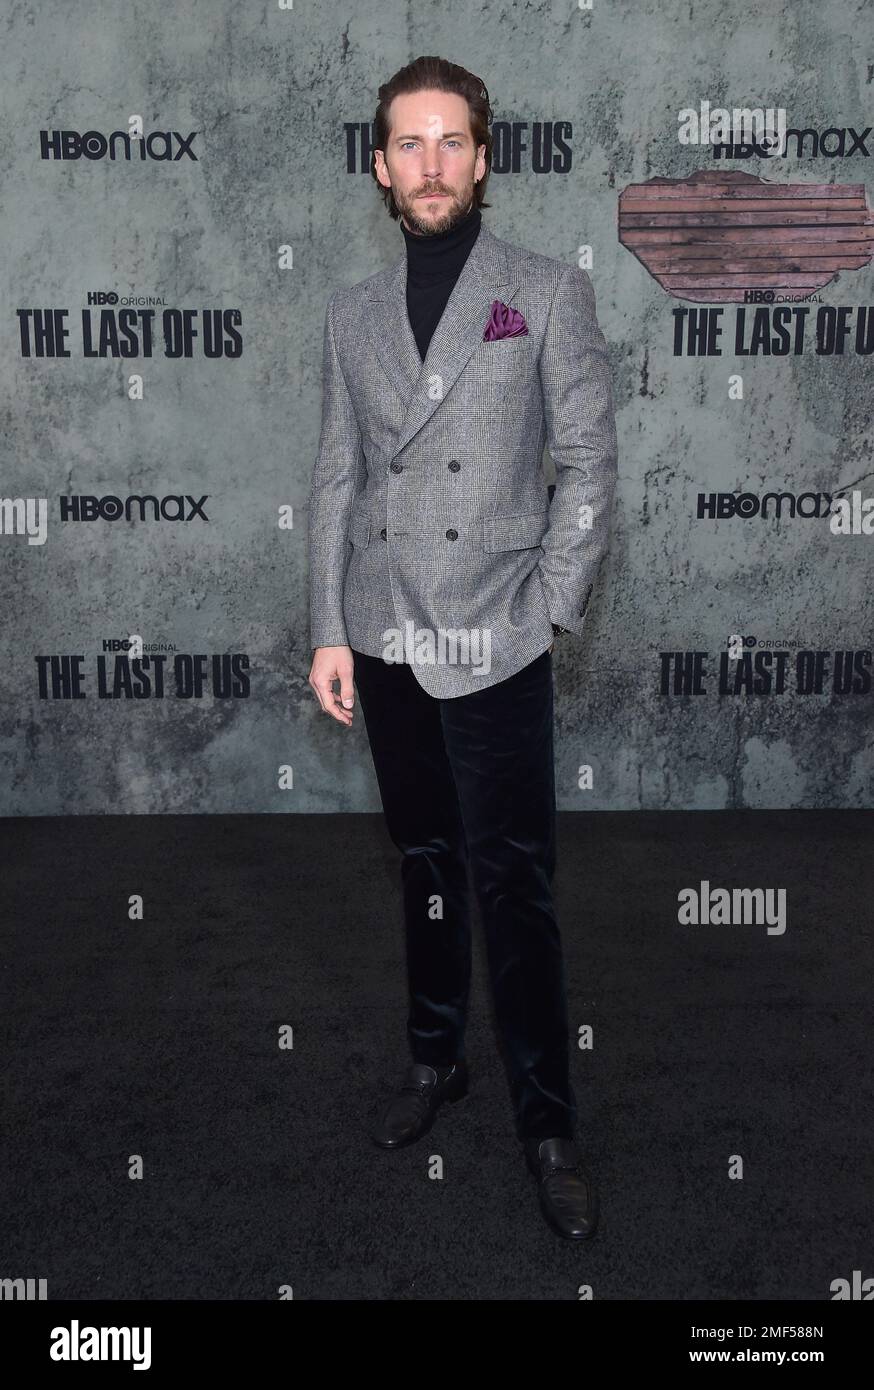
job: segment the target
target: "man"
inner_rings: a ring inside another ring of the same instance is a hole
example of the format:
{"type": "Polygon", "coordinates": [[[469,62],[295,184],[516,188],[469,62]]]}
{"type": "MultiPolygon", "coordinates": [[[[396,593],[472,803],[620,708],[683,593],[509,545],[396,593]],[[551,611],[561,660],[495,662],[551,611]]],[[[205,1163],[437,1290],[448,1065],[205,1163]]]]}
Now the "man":
{"type": "Polygon", "coordinates": [[[310,608],[313,661],[309,679],[324,711],[348,727],[357,685],[390,836],[400,850],[409,993],[407,1031],[412,1063],[385,1107],[372,1138],[387,1150],[413,1142],[428,1131],[440,1106],[468,1094],[464,1033],[470,973],[469,863],[481,909],[497,1019],[508,1066],[517,1130],[548,1223],[567,1239],[584,1239],[596,1229],[596,1196],[573,1137],[578,1112],[570,1081],[564,967],[551,893],[555,856],[552,652],[556,632],[582,633],[590,595],[603,557],[616,476],[616,438],[606,349],[586,272],[496,238],[481,219],[491,162],[491,108],[484,84],[464,69],[439,58],[419,58],[380,88],[372,174],[404,237],[404,254],[392,267],[330,297],[325,323],[323,422],[310,499],[310,608]],[[552,503],[541,466],[545,441],[557,470],[552,503]]]}

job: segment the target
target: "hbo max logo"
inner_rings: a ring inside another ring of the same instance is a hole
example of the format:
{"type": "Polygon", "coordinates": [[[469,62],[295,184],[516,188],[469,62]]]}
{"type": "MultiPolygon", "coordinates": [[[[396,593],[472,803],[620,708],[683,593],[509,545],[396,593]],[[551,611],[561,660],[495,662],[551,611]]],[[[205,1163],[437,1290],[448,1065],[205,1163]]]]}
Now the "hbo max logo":
{"type": "Polygon", "coordinates": [[[179,131],[154,131],[146,135],[132,135],[128,132],[117,130],[107,136],[93,129],[83,133],[70,130],[39,130],[41,158],[66,161],[79,159],[100,160],[108,157],[112,162],[119,157],[128,161],[132,158],[132,146],[137,147],[140,160],[177,161],[185,155],[192,160],[198,160],[190,146],[198,132],[194,131],[183,137],[179,131]],[[115,152],[120,144],[122,152],[120,156],[115,152]]]}
{"type": "Polygon", "coordinates": [[[697,519],[728,519],[738,517],[746,520],[760,515],[764,520],[771,514],[779,518],[785,509],[790,517],[798,516],[803,519],[820,518],[830,515],[832,495],[826,492],[806,492],[798,495],[785,492],[771,492],[760,496],[747,492],[737,493],[699,493],[697,499],[697,519]]]}

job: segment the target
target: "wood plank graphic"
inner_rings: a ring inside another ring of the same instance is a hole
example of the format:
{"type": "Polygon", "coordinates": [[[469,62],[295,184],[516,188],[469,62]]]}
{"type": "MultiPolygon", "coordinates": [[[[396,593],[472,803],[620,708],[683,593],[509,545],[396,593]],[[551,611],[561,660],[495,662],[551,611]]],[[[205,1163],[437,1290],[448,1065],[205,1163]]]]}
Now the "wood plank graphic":
{"type": "Polygon", "coordinates": [[[747,290],[768,290],[795,295],[810,294],[831,282],[839,271],[863,268],[874,257],[874,214],[868,205],[864,185],[802,184],[777,185],[743,171],[700,170],[681,180],[657,176],[645,183],[628,185],[619,196],[618,241],[631,251],[663,288],[677,298],[694,302],[743,302],[747,290]]]}

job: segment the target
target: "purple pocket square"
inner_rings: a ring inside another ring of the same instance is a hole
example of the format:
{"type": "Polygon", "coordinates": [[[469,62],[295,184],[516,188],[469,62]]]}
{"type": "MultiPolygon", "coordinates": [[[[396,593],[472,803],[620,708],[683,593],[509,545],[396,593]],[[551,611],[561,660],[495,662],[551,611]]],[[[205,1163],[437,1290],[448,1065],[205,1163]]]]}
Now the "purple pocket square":
{"type": "Polygon", "coordinates": [[[517,310],[499,301],[494,301],[491,307],[490,317],[483,336],[483,341],[493,341],[516,336],[528,335],[528,327],[523,315],[517,310]]]}

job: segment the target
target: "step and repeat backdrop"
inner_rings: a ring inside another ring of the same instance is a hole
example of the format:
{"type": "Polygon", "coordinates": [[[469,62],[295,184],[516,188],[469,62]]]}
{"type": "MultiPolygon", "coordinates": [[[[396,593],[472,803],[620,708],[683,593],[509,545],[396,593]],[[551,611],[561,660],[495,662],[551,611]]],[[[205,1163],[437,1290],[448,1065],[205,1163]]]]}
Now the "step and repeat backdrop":
{"type": "Polygon", "coordinates": [[[308,680],[307,503],[321,420],[322,331],[329,295],[393,263],[404,246],[370,175],[377,87],[418,54],[441,54],[483,77],[495,112],[486,222],[498,236],[589,271],[613,368],[620,466],[609,553],[601,569],[584,638],[562,637],[555,652],[558,808],[862,807],[871,805],[874,504],[872,361],[874,357],[874,5],[827,0],[778,0],[757,9],[706,1],[406,5],[395,1],[130,4],[13,7],[3,22],[0,144],[2,159],[2,482],[1,489],[3,814],[376,811],[380,804],[362,721],[349,732],[320,713],[308,680]]]}

